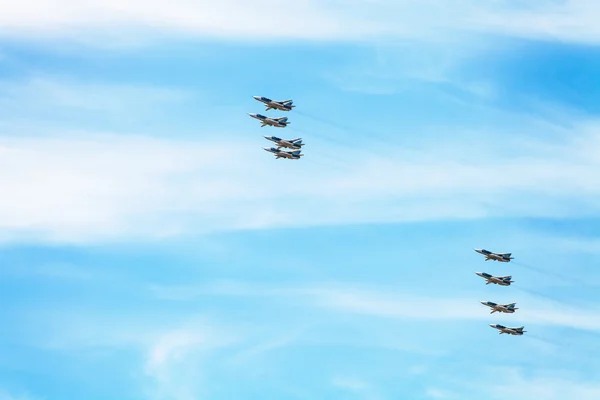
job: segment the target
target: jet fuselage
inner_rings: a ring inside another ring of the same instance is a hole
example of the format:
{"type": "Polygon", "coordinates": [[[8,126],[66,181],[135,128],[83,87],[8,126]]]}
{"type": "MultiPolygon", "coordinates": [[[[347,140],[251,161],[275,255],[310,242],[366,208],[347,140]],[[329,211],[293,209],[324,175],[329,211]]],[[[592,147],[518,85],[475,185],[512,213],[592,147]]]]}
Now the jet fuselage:
{"type": "Polygon", "coordinates": [[[268,111],[272,109],[276,109],[282,111],[291,111],[294,107],[292,100],[279,101],[275,101],[271,99],[267,98],[263,96],[253,96],[254,99],[261,102],[267,106],[266,111],[268,111]]]}
{"type": "Polygon", "coordinates": [[[511,258],[511,253],[500,254],[491,252],[485,249],[474,249],[476,252],[485,256],[485,261],[489,260],[493,260],[501,262],[510,262],[510,260],[514,258],[512,256],[511,258]]]}

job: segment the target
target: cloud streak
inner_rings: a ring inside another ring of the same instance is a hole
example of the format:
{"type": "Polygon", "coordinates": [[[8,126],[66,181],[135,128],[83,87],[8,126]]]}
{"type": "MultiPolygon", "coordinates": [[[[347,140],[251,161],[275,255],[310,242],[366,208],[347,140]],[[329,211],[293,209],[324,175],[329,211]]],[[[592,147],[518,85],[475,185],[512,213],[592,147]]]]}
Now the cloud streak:
{"type": "MultiPolygon", "coordinates": [[[[232,282],[224,282],[212,285],[171,287],[157,286],[149,288],[155,295],[162,299],[181,301],[191,301],[200,295],[265,297],[270,299],[274,297],[296,299],[307,305],[321,309],[344,313],[389,319],[446,320],[458,321],[473,320],[490,320],[490,314],[488,309],[472,298],[438,298],[407,293],[399,294],[387,290],[340,285],[271,286],[261,285],[250,285],[232,282]]],[[[525,296],[519,301],[529,305],[510,316],[511,324],[522,323],[533,325],[567,327],[596,332],[600,332],[600,309],[577,309],[551,304],[531,296],[525,296]]]]}
{"type": "Polygon", "coordinates": [[[432,0],[424,2],[409,0],[384,0],[375,2],[363,0],[342,1],[338,0],[319,1],[311,0],[283,3],[272,0],[261,0],[250,3],[240,0],[224,0],[219,2],[176,0],[168,5],[158,1],[130,1],[125,4],[121,2],[92,0],[84,2],[69,0],[52,1],[26,0],[16,5],[8,0],[2,0],[4,12],[0,17],[0,31],[9,36],[32,36],[40,38],[47,36],[79,38],[96,37],[109,30],[115,38],[132,38],[133,43],[159,32],[167,32],[176,35],[244,40],[281,40],[292,39],[315,40],[366,40],[385,37],[432,38],[440,39],[454,33],[499,33],[531,38],[553,39],[593,43],[600,41],[600,30],[593,16],[600,12],[600,6],[594,0],[569,0],[558,3],[551,1],[522,1],[517,8],[509,2],[482,2],[474,0],[432,0]]]}
{"type": "Polygon", "coordinates": [[[527,373],[519,368],[511,367],[489,367],[482,370],[488,374],[498,374],[505,377],[510,384],[486,384],[482,387],[476,383],[470,384],[459,384],[472,393],[479,393],[490,399],[504,399],[508,397],[516,399],[525,399],[556,400],[568,398],[586,400],[592,400],[600,397],[600,385],[592,381],[579,376],[571,370],[564,370],[558,369],[553,371],[545,370],[527,371],[527,373]]]}
{"type": "Polygon", "coordinates": [[[156,400],[170,399],[183,400],[192,400],[204,397],[207,391],[205,378],[208,358],[213,352],[234,342],[234,341],[223,332],[216,330],[211,326],[202,323],[202,325],[173,330],[163,333],[153,344],[148,352],[144,370],[152,382],[149,397],[156,400]]]}
{"type": "Polygon", "coordinates": [[[491,145],[467,150],[458,145],[448,154],[448,144],[423,143],[419,149],[395,152],[395,159],[375,155],[360,149],[346,151],[343,170],[322,170],[329,160],[310,154],[295,164],[276,161],[260,150],[258,143],[237,139],[235,144],[221,141],[176,141],[127,136],[90,134],[88,139],[68,137],[49,139],[28,138],[0,139],[0,183],[5,190],[0,202],[0,239],[6,241],[31,239],[76,242],[112,240],[128,236],[150,240],[172,236],[233,230],[363,223],[482,218],[496,214],[565,217],[597,215],[600,209],[597,199],[600,188],[595,172],[600,166],[600,129],[593,125],[573,132],[576,139],[562,146],[532,145],[529,152],[514,156],[491,145]],[[294,185],[272,187],[273,183],[286,181],[294,175],[294,185]],[[470,152],[478,152],[478,159],[472,163],[468,161],[470,152]]]}

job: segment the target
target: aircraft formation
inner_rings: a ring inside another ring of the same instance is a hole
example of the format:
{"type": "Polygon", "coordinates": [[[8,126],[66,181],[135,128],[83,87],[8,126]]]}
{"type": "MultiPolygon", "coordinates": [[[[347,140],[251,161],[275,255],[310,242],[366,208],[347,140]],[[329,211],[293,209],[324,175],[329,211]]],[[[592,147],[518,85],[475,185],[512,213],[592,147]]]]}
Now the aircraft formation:
{"type": "MultiPolygon", "coordinates": [[[[486,280],[486,285],[492,283],[501,286],[509,286],[513,283],[512,276],[494,276],[485,272],[475,272],[475,274],[486,280]]],[[[515,307],[517,303],[499,304],[489,301],[482,301],[481,304],[490,308],[490,314],[497,312],[511,314],[519,309],[515,307]]],[[[510,262],[513,258],[511,253],[496,253],[483,249],[473,249],[477,252],[485,256],[485,261],[492,260],[500,262],[510,262]]],[[[490,324],[491,327],[498,330],[500,334],[505,334],[521,336],[524,332],[524,326],[518,327],[507,327],[500,324],[490,324]]]]}
{"type": "MultiPolygon", "coordinates": [[[[276,159],[282,158],[291,159],[300,159],[303,155],[301,152],[303,145],[302,138],[288,139],[283,139],[276,136],[264,136],[264,138],[274,143],[277,147],[263,148],[264,150],[273,154],[276,159]],[[282,148],[288,149],[292,151],[282,150],[282,148]]],[[[262,96],[253,96],[254,99],[266,105],[266,111],[272,110],[276,110],[288,112],[295,108],[291,99],[278,101],[262,96]]],[[[281,117],[273,118],[257,113],[249,113],[249,116],[260,121],[262,127],[269,126],[279,128],[286,128],[290,123],[287,117],[281,117]]],[[[481,304],[490,308],[490,314],[497,312],[511,314],[518,310],[516,303],[500,304],[489,301],[481,301],[481,304]]],[[[485,272],[476,272],[476,274],[486,280],[486,285],[492,283],[501,286],[509,286],[513,283],[512,276],[494,276],[485,272]]],[[[476,252],[485,256],[485,261],[491,260],[506,263],[510,262],[514,258],[511,253],[496,253],[483,249],[474,249],[476,252]]],[[[500,334],[505,334],[521,336],[525,333],[524,326],[518,327],[507,327],[500,324],[490,324],[490,327],[497,329],[500,334]]]]}
{"type": "MultiPolygon", "coordinates": [[[[274,136],[264,136],[264,138],[276,144],[276,147],[264,148],[264,150],[273,154],[276,159],[283,158],[297,160],[304,156],[301,152],[301,148],[304,144],[302,138],[288,139],[284,139],[274,136]],[[283,148],[289,149],[292,151],[280,150],[283,148]]],[[[295,107],[292,100],[286,100],[278,101],[262,96],[253,96],[254,99],[266,105],[266,111],[272,110],[286,111],[290,111],[295,107]]],[[[269,126],[279,128],[286,128],[290,123],[287,117],[281,117],[273,118],[257,113],[249,113],[249,116],[262,122],[261,127],[269,126]]]]}

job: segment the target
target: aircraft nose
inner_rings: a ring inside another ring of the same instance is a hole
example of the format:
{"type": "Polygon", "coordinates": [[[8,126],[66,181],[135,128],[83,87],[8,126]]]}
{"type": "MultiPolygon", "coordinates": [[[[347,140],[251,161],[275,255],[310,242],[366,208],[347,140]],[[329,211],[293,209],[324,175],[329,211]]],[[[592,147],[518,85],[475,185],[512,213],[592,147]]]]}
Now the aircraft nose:
{"type": "Polygon", "coordinates": [[[479,302],[483,305],[487,305],[487,302],[483,301],[479,302]]]}
{"type": "Polygon", "coordinates": [[[258,100],[261,98],[258,96],[253,96],[254,99],[258,100]]]}
{"type": "Polygon", "coordinates": [[[494,324],[489,324],[489,326],[494,328],[497,326],[494,324]]]}

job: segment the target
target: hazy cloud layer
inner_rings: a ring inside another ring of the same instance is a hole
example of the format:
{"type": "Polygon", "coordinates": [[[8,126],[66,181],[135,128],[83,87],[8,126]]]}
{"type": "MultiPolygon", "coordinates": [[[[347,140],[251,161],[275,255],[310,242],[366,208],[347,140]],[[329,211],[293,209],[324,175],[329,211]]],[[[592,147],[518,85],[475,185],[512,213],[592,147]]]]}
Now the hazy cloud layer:
{"type": "Polygon", "coordinates": [[[387,0],[377,1],[359,0],[343,1],[339,0],[282,2],[274,0],[264,0],[249,2],[241,0],[201,1],[176,0],[170,3],[134,0],[126,2],[90,0],[84,1],[65,0],[53,1],[28,0],[17,3],[5,0],[0,3],[3,11],[0,17],[0,29],[5,35],[30,36],[41,38],[69,36],[74,39],[104,38],[116,43],[128,39],[133,43],[148,39],[153,34],[165,33],[198,37],[261,40],[301,39],[316,40],[367,40],[374,37],[404,37],[439,38],[439,32],[462,32],[475,35],[483,33],[499,33],[532,38],[543,38],[592,43],[600,41],[600,30],[594,16],[600,14],[600,6],[595,0],[539,1],[530,0],[519,2],[518,6],[508,1],[484,2],[473,0],[387,0]]]}

